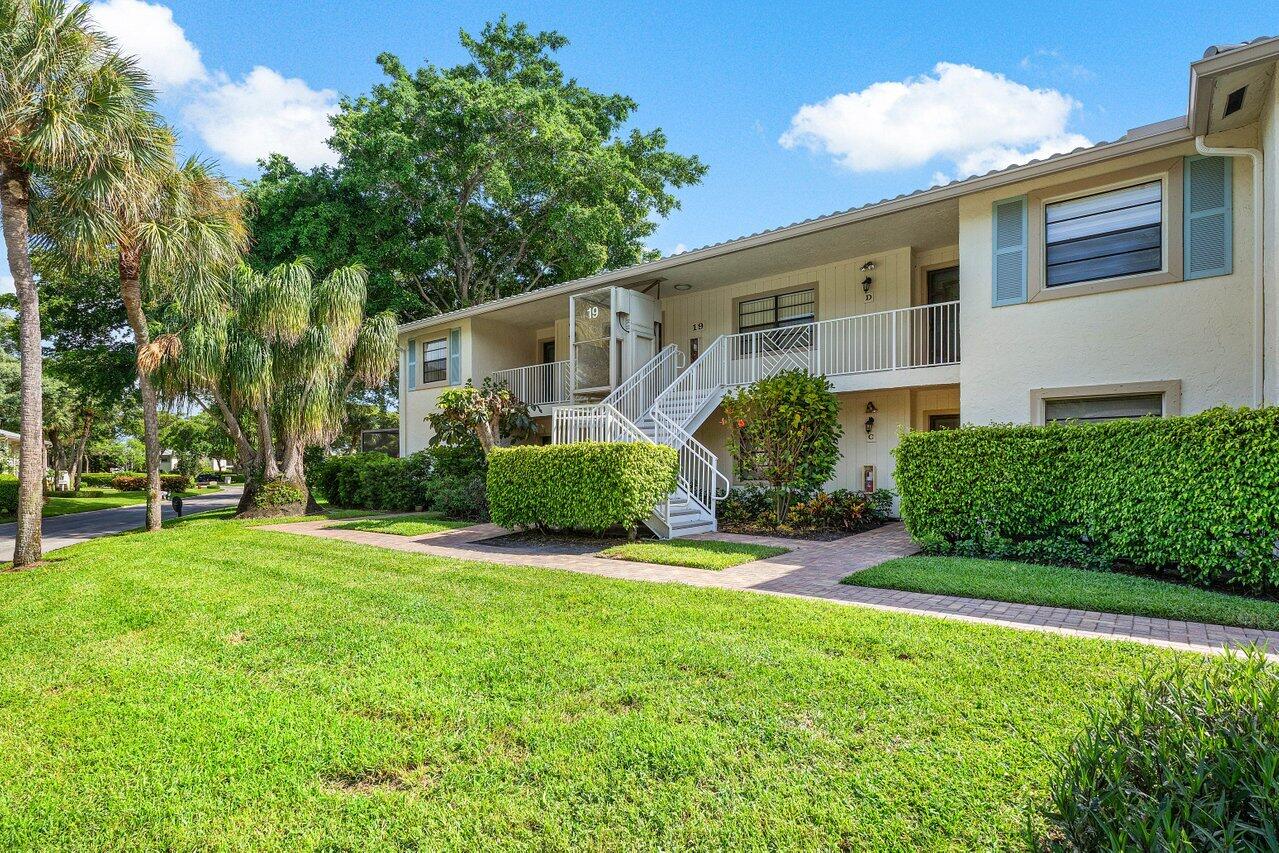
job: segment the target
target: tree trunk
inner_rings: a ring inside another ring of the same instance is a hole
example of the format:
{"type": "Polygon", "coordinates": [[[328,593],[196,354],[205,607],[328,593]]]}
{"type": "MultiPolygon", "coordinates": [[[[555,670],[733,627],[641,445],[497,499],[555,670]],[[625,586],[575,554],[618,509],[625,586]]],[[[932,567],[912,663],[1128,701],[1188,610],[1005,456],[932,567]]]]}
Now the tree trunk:
{"type": "Polygon", "coordinates": [[[38,295],[28,252],[29,228],[28,213],[30,176],[23,168],[11,162],[0,163],[0,205],[8,262],[19,304],[21,372],[20,377],[20,427],[19,482],[13,566],[18,567],[31,565],[41,560],[41,523],[45,467],[42,419],[42,354],[38,295]]]}
{"type": "Polygon", "coordinates": [[[94,416],[86,414],[84,418],[84,428],[75,448],[72,475],[72,485],[73,491],[78,493],[81,482],[81,472],[88,441],[94,420],[94,416]]]}
{"type": "MultiPolygon", "coordinates": [[[[161,525],[160,480],[160,450],[158,434],[158,405],[156,391],[148,375],[138,366],[137,371],[143,414],[147,482],[146,531],[160,530],[161,525]]],[[[120,249],[119,272],[121,296],[135,339],[135,360],[149,343],[149,333],[142,303],[140,276],[140,252],[132,247],[120,249]]]]}

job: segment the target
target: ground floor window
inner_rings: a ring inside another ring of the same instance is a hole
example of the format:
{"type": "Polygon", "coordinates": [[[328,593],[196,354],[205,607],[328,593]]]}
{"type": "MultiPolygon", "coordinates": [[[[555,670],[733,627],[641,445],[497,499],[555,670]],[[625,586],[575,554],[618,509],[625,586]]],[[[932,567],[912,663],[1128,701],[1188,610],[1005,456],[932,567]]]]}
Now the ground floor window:
{"type": "Polygon", "coordinates": [[[928,422],[928,427],[929,431],[933,431],[951,429],[958,429],[960,425],[960,415],[956,413],[948,414],[935,414],[929,415],[928,422]]]}
{"type": "Polygon", "coordinates": [[[1044,421],[1048,423],[1069,421],[1090,422],[1102,422],[1151,416],[1158,417],[1164,415],[1163,394],[1144,394],[1045,399],[1044,421]]]}

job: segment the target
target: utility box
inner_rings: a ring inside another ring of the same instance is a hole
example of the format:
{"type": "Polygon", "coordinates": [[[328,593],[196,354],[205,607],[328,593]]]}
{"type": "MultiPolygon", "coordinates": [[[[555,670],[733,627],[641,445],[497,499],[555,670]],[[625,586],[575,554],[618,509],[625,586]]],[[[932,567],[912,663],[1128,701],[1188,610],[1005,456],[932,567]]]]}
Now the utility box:
{"type": "Polygon", "coordinates": [[[620,287],[608,287],[573,296],[570,300],[570,361],[571,389],[574,401],[603,398],[657,353],[660,310],[659,302],[650,295],[620,287]]]}

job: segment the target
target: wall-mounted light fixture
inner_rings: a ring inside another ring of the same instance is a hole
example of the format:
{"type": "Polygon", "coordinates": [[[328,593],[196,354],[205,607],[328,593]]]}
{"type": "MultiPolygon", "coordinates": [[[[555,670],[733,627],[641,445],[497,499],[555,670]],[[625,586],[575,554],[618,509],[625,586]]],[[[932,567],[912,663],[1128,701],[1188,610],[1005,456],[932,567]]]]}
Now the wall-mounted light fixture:
{"type": "Polygon", "coordinates": [[[871,435],[874,430],[875,420],[873,416],[867,418],[865,422],[865,430],[867,435],[871,435]]]}
{"type": "Polygon", "coordinates": [[[863,279],[862,284],[862,288],[865,293],[869,293],[873,281],[872,277],[868,276],[863,279]]]}

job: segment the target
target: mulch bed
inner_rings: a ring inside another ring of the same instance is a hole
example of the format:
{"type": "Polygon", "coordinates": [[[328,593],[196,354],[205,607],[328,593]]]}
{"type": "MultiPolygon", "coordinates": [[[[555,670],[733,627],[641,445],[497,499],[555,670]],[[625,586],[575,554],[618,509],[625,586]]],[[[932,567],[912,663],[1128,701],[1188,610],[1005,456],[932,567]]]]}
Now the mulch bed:
{"type": "Polygon", "coordinates": [[[830,542],[861,534],[881,527],[883,523],[874,523],[851,531],[840,529],[823,529],[793,530],[782,532],[766,526],[738,525],[728,526],[720,525],[720,532],[769,537],[800,541],[830,542]]]}

